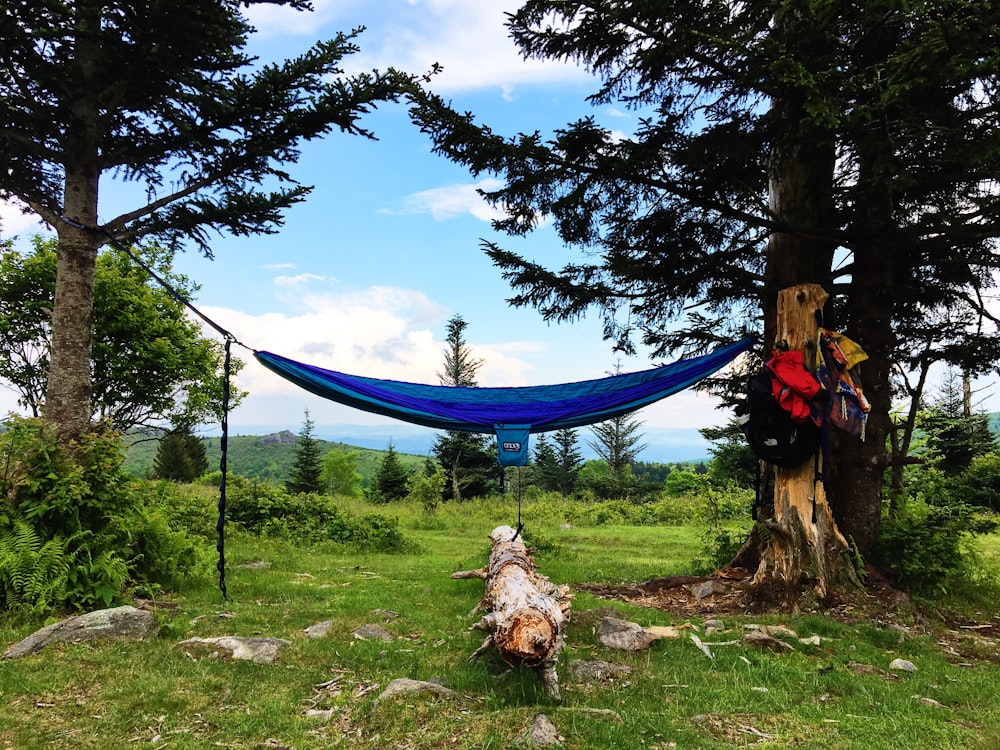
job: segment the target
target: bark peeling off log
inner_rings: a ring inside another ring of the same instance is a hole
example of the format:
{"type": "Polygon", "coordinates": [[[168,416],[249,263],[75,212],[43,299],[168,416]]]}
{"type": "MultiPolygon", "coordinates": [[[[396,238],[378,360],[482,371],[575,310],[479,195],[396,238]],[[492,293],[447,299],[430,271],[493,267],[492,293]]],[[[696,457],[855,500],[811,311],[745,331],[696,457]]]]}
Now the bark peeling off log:
{"type": "Polygon", "coordinates": [[[490,533],[492,547],[489,562],[482,570],[453,573],[452,578],[483,578],[487,584],[482,604],[487,613],[473,628],[489,632],[489,636],[472,658],[495,646],[502,660],[510,666],[524,666],[538,670],[547,693],[555,699],[559,699],[558,682],[555,667],[558,654],[564,642],[563,628],[569,611],[571,599],[567,587],[554,585],[544,576],[538,573],[533,559],[515,530],[508,526],[499,526],[490,533]]]}

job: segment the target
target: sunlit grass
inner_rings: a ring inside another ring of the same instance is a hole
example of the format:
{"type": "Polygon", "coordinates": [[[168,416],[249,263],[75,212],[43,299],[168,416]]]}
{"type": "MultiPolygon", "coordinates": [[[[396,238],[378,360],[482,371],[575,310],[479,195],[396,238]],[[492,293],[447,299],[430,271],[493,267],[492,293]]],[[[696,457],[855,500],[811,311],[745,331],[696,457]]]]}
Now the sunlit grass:
{"type": "MultiPolygon", "coordinates": [[[[924,622],[903,633],[881,622],[849,621],[816,614],[781,617],[722,616],[729,632],[709,637],[711,660],[687,637],[655,642],[649,649],[633,653],[610,651],[598,642],[591,612],[611,606],[641,625],[689,623],[697,634],[702,620],[601,600],[577,590],[559,670],[563,702],[550,700],[533,671],[506,669],[493,655],[469,662],[484,634],[470,631],[483,590],[482,581],[450,579],[451,572],[481,567],[489,554],[488,532],[497,525],[518,523],[516,503],[495,501],[441,507],[432,513],[405,504],[372,507],[356,501],[348,510],[397,516],[411,547],[401,554],[364,553],[322,543],[309,547],[230,532],[227,545],[227,601],[211,579],[162,598],[176,607],[157,610],[162,635],[149,643],[53,647],[28,658],[0,663],[0,750],[55,748],[450,748],[512,748],[539,712],[550,716],[568,748],[704,748],[708,750],[737,747],[890,750],[905,748],[994,750],[1000,737],[1000,654],[973,631],[942,633],[924,622]],[[268,636],[292,642],[273,666],[193,657],[178,645],[183,639],[223,635],[268,636]],[[738,643],[746,623],[782,623],[802,637],[820,635],[820,646],[793,641],[793,653],[762,652],[738,643]],[[441,680],[464,697],[459,702],[414,696],[377,705],[376,698],[392,679],[441,680]],[[572,661],[597,658],[630,667],[632,673],[594,685],[574,679],[572,661]],[[395,636],[391,643],[355,638],[354,630],[369,623],[380,624],[395,636]],[[896,656],[914,662],[917,672],[892,676],[888,665],[896,656]],[[303,629],[325,619],[333,623],[326,638],[308,639],[303,629]]],[[[536,546],[539,571],[557,583],[628,583],[687,571],[700,549],[703,529],[695,526],[636,527],[580,524],[558,509],[522,507],[525,539],[536,546]]],[[[0,640],[9,645],[43,624],[0,619],[0,640]]],[[[1000,536],[984,539],[984,555],[998,559],[1000,536]]]]}

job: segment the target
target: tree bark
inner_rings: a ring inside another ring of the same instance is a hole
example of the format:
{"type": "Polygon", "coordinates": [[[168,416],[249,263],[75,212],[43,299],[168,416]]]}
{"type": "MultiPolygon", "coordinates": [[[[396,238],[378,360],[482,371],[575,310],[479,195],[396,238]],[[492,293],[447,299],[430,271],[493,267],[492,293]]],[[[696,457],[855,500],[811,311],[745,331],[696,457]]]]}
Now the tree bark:
{"type": "MultiPolygon", "coordinates": [[[[57,256],[57,277],[53,309],[49,370],[43,414],[46,421],[54,425],[62,440],[67,443],[83,434],[90,427],[92,381],[91,360],[93,320],[94,281],[99,243],[85,230],[62,224],[60,228],[57,256]]],[[[92,204],[94,211],[87,211],[92,223],[96,214],[96,188],[92,204]]]]}
{"type": "Polygon", "coordinates": [[[481,646],[470,658],[477,658],[494,645],[502,660],[510,666],[525,666],[537,670],[548,695],[556,700],[560,699],[556,669],[558,654],[564,643],[563,627],[567,619],[572,598],[566,586],[557,586],[536,571],[534,560],[515,530],[508,526],[499,526],[490,533],[492,548],[488,564],[482,569],[452,573],[452,579],[479,578],[485,580],[486,590],[481,604],[487,613],[472,629],[485,631],[489,634],[481,646]]]}
{"type": "MultiPolygon", "coordinates": [[[[824,482],[818,478],[816,468],[821,455],[795,468],[774,468],[774,495],[773,516],[761,518],[760,522],[770,533],[749,588],[755,602],[798,607],[811,604],[829,604],[837,599],[837,592],[860,588],[861,584],[854,569],[849,545],[838,529],[826,497],[824,482]]],[[[790,348],[803,351],[805,361],[815,363],[817,354],[817,324],[815,314],[825,303],[827,295],[820,285],[806,284],[782,290],[778,298],[777,338],[786,341],[790,348]]]]}

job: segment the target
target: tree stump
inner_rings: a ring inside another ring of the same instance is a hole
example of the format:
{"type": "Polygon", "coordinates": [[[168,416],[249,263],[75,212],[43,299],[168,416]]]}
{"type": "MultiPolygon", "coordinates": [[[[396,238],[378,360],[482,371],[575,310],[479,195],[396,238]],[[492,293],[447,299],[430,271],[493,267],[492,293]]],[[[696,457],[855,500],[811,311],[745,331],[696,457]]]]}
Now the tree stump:
{"type": "Polygon", "coordinates": [[[489,635],[469,659],[475,659],[494,646],[504,662],[513,667],[524,666],[537,670],[547,694],[558,701],[560,697],[556,669],[558,654],[564,643],[564,625],[568,618],[571,599],[567,586],[557,586],[538,572],[529,551],[514,529],[508,526],[498,526],[489,535],[492,546],[488,564],[481,569],[452,573],[454,579],[479,578],[484,580],[486,589],[481,605],[487,613],[472,629],[486,631],[489,635]]]}
{"type": "MultiPolygon", "coordinates": [[[[854,568],[849,544],[837,527],[827,500],[823,481],[817,481],[814,460],[795,468],[774,467],[774,518],[760,520],[771,533],[750,586],[761,600],[781,600],[795,609],[804,593],[816,602],[830,603],[837,591],[856,590],[861,586],[854,568]]],[[[814,369],[818,354],[816,311],[821,310],[827,298],[826,292],[819,285],[803,284],[779,292],[777,340],[784,340],[790,348],[803,350],[805,362],[814,369]]]]}

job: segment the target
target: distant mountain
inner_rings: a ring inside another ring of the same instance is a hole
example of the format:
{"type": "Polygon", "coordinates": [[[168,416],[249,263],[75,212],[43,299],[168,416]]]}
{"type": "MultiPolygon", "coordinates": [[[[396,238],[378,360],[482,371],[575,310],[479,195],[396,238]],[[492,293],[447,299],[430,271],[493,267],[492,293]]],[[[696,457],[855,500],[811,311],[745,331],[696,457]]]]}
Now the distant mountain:
{"type": "MultiPolygon", "coordinates": [[[[227,445],[227,466],[229,471],[234,474],[282,483],[288,479],[296,454],[296,435],[287,430],[260,436],[230,436],[227,445]]],[[[153,475],[155,458],[158,444],[156,439],[133,443],[127,451],[124,467],[129,474],[138,477],[149,477],[153,475]]],[[[356,451],[358,455],[358,469],[366,484],[377,469],[386,452],[342,443],[317,439],[320,455],[336,448],[356,451]]],[[[221,461],[221,437],[215,436],[201,438],[205,445],[210,469],[218,469],[221,461]]],[[[408,454],[396,448],[402,464],[413,471],[422,470],[426,456],[408,454]]]]}

